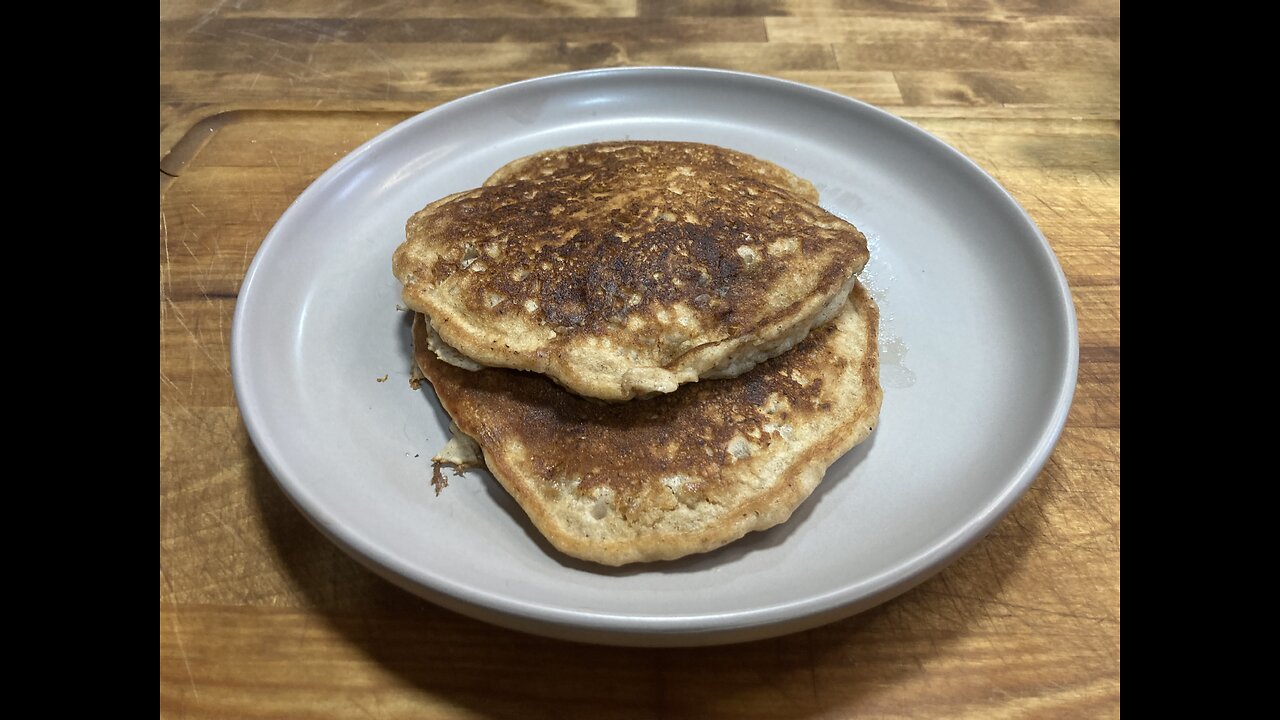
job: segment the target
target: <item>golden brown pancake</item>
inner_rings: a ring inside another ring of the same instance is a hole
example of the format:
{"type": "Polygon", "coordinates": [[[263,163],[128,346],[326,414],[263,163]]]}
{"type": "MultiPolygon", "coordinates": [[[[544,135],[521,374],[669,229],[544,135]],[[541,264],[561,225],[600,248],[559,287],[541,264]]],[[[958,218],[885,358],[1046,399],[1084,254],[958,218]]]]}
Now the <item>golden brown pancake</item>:
{"type": "Polygon", "coordinates": [[[392,261],[406,304],[429,318],[432,345],[443,359],[462,367],[504,367],[544,373],[577,394],[616,402],[674,390],[684,382],[735,376],[791,347],[836,313],[868,258],[865,237],[850,224],[816,206],[813,186],[775,165],[728,149],[695,143],[613,142],[559,149],[517,160],[496,172],[484,186],[435,201],[409,219],[405,240],[392,261]]]}
{"type": "Polygon", "coordinates": [[[513,161],[494,172],[485,182],[486,187],[520,181],[532,181],[549,176],[569,176],[594,172],[605,161],[616,158],[619,162],[636,163],[647,166],[634,168],[639,173],[652,172],[648,167],[660,164],[679,163],[692,168],[719,165],[734,174],[748,176],[782,188],[814,204],[819,202],[818,192],[811,183],[776,165],[726,148],[698,143],[638,141],[601,143],[567,147],[536,153],[513,161]],[[655,149],[667,155],[655,157],[655,149]]]}
{"type": "Polygon", "coordinates": [[[541,375],[504,369],[464,370],[441,361],[425,345],[426,322],[420,314],[414,325],[416,358],[443,406],[461,431],[479,443],[486,466],[554,546],[570,556],[610,565],[672,559],[717,548],[752,532],[782,523],[812,493],[829,465],[868,436],[877,422],[882,394],[878,378],[878,309],[862,287],[857,285],[838,315],[788,352],[760,364],[736,378],[696,383],[653,399],[619,404],[604,403],[572,394],[541,375]]]}

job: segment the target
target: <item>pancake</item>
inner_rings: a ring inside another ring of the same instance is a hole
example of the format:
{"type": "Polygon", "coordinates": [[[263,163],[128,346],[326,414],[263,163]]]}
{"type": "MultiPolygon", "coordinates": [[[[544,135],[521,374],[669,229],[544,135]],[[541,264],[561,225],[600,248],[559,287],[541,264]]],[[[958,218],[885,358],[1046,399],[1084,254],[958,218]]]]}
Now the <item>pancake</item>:
{"type": "Polygon", "coordinates": [[[479,445],[486,466],[554,547],[571,556],[608,565],[673,559],[718,548],[747,534],[785,522],[821,481],[827,467],[870,434],[878,419],[882,393],[878,376],[878,308],[859,284],[834,320],[816,329],[791,351],[762,363],[736,378],[693,384],[653,399],[622,404],[601,403],[572,394],[541,375],[502,369],[464,370],[441,361],[426,346],[426,321],[420,314],[414,327],[416,360],[457,427],[479,445]]]}
{"type": "Polygon", "coordinates": [[[653,163],[655,159],[664,164],[683,164],[691,168],[722,164],[735,173],[749,176],[784,189],[814,204],[819,203],[819,195],[812,183],[772,163],[725,148],[695,143],[639,141],[635,142],[616,142],[561,148],[537,153],[512,161],[493,173],[483,185],[490,186],[519,181],[532,181],[544,177],[591,173],[612,155],[627,163],[653,163]],[[672,154],[667,157],[650,159],[655,150],[672,154]]]}
{"type": "Polygon", "coordinates": [[[395,252],[392,270],[404,286],[404,303],[429,318],[433,346],[444,360],[465,368],[500,367],[543,373],[579,395],[612,401],[672,392],[681,384],[708,378],[733,377],[788,349],[836,313],[868,258],[865,237],[852,225],[817,206],[813,186],[776,165],[727,149],[694,143],[614,142],[564,148],[519,159],[498,170],[483,186],[435,201],[407,221],[406,240],[395,252]]]}

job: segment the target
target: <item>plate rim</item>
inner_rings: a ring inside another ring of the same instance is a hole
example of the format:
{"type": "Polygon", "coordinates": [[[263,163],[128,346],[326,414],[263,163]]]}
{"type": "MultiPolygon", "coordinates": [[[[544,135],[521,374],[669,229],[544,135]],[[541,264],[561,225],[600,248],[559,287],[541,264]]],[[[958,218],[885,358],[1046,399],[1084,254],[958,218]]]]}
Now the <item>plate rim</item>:
{"type": "Polygon", "coordinates": [[[238,291],[231,332],[231,373],[239,412],[258,454],[285,495],[330,541],[384,579],[442,606],[482,620],[515,629],[558,638],[627,645],[699,645],[752,640],[813,627],[871,608],[927,580],[985,536],[1032,484],[1054,449],[1065,427],[1078,379],[1079,339],[1076,312],[1064,271],[1048,240],[1020,203],[981,166],[936,136],[908,120],[855,98],[795,81],[760,74],[720,69],[671,66],[639,66],[582,70],[537,77],[485,89],[425,110],[372,137],[328,168],[294,199],[263,239],[238,291]],[[876,575],[822,594],[747,610],[685,615],[642,614],[566,608],[490,593],[403,563],[334,518],[307,491],[306,484],[288,473],[257,406],[259,396],[249,375],[245,326],[259,271],[283,232],[308,203],[349,167],[360,162],[374,150],[442,114],[486,97],[542,84],[550,88],[617,77],[648,75],[656,79],[693,77],[731,79],[842,103],[921,139],[995,189],[1036,240],[1036,250],[1048,260],[1056,283],[1050,290],[1066,334],[1066,365],[1055,394],[1054,408],[1031,453],[1024,457],[1022,466],[980,512],[923,551],[876,575]]]}

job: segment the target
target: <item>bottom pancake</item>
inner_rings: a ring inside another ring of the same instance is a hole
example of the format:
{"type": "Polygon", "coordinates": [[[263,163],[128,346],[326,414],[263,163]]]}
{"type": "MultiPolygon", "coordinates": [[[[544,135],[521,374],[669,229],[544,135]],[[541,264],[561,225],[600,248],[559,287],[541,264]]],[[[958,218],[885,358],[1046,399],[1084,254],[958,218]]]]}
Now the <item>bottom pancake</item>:
{"type": "Polygon", "coordinates": [[[783,523],[820,483],[827,467],[870,434],[878,419],[882,395],[878,374],[878,308],[860,284],[838,314],[794,348],[733,379],[701,381],[652,399],[612,405],[574,395],[541,375],[505,369],[470,371],[442,362],[428,349],[424,317],[414,318],[416,360],[454,423],[480,446],[487,467],[555,548],[573,557],[613,566],[642,561],[667,560],[716,549],[749,533],[783,523]]]}

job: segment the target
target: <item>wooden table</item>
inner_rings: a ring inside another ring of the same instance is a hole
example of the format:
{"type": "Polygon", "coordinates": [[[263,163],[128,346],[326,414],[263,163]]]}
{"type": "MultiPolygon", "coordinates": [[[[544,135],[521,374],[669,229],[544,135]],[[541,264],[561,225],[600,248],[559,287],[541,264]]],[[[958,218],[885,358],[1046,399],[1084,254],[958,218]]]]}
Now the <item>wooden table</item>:
{"type": "Polygon", "coordinates": [[[1016,0],[675,0],[449,0],[420,4],[345,0],[162,0],[160,11],[160,708],[165,717],[696,717],[901,717],[1114,716],[1119,714],[1120,623],[1120,113],[1119,0],[1035,4],[1016,0]],[[285,498],[258,458],[238,415],[228,370],[231,317],[241,279],[262,238],[293,198],[342,154],[403,118],[450,99],[508,81],[574,69],[642,63],[711,66],[759,72],[825,87],[879,105],[944,138],[994,175],[1033,215],[1057,252],[1074,291],[1081,342],[1079,385],[1066,431],[1041,476],[1012,513],[975,549],[924,585],[867,613],[817,630],[748,645],[688,650],[646,650],[582,646],[509,632],[437,608],[374,577],[320,536],[285,498]]]}

